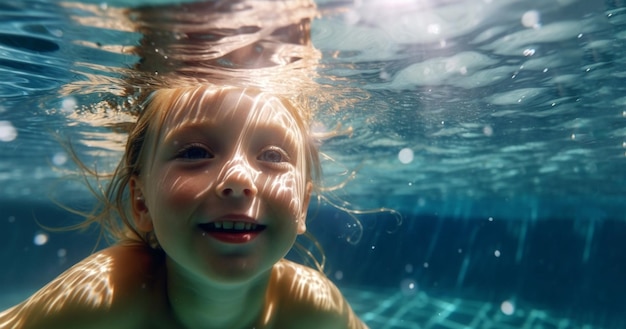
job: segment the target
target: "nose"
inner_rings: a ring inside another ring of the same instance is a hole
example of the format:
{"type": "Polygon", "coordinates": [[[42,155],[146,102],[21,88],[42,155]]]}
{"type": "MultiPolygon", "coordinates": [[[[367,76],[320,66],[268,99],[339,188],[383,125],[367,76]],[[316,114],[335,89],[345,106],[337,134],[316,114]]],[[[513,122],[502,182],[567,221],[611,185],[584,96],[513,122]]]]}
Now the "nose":
{"type": "Polygon", "coordinates": [[[255,179],[258,174],[245,160],[240,157],[231,160],[223,167],[221,176],[216,187],[217,195],[223,198],[231,198],[252,197],[256,195],[258,191],[255,183],[255,179]]]}

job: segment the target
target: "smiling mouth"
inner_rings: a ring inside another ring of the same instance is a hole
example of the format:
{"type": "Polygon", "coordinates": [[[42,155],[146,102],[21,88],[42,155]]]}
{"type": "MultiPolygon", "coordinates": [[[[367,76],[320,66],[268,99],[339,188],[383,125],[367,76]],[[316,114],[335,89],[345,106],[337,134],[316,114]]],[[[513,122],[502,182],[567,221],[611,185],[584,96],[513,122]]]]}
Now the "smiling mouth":
{"type": "Polygon", "coordinates": [[[198,226],[204,231],[210,233],[231,233],[235,234],[240,233],[250,233],[263,231],[267,227],[264,225],[245,222],[231,221],[219,221],[216,222],[201,224],[198,226]]]}

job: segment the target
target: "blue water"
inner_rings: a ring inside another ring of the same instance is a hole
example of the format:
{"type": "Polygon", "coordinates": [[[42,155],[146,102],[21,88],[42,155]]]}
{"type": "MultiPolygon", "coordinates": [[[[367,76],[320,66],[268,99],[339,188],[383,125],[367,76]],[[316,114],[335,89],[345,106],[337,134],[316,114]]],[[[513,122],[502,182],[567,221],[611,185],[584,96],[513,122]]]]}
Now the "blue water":
{"type": "MultiPolygon", "coordinates": [[[[337,282],[362,318],[374,328],[625,328],[622,318],[626,271],[626,201],[626,4],[618,1],[565,0],[557,1],[492,0],[488,1],[368,1],[318,1],[320,15],[312,24],[312,42],[321,54],[318,82],[346,89],[337,106],[324,107],[316,119],[329,127],[337,123],[354,128],[352,135],[328,141],[321,149],[335,160],[323,163],[329,185],[345,180],[344,171],[357,173],[336,195],[352,209],[391,208],[402,214],[401,225],[395,213],[381,212],[360,216],[361,232],[348,214],[324,203],[313,208],[315,215],[309,227],[327,250],[329,277],[337,282]],[[359,243],[347,242],[361,233],[359,243]]],[[[61,179],[73,166],[55,136],[72,139],[84,161],[108,169],[119,157],[124,135],[103,126],[118,114],[80,111],[75,108],[119,94],[116,84],[138,58],[127,50],[140,42],[142,34],[122,28],[118,8],[129,7],[129,1],[86,1],[69,6],[53,1],[0,2],[0,261],[0,309],[17,302],[94,249],[94,232],[45,232],[37,223],[61,225],[78,220],[51,202],[50,197],[86,210],[92,202],[80,184],[61,179]]],[[[171,3],[166,1],[140,1],[144,4],[171,3]]]]}

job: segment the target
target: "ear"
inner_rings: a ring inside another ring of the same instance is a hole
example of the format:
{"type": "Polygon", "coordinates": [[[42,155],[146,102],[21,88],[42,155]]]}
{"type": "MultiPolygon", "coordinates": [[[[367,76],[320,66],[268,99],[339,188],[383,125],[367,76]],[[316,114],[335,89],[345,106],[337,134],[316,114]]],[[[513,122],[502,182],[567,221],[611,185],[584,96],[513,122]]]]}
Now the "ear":
{"type": "Polygon", "coordinates": [[[143,187],[137,176],[133,176],[130,180],[130,190],[132,213],[135,226],[139,231],[144,232],[151,232],[153,229],[153,225],[149,210],[146,204],[145,198],[143,192],[143,187]]]}
{"type": "Polygon", "coordinates": [[[300,234],[304,234],[306,231],[306,221],[307,213],[310,202],[312,192],[313,188],[313,185],[311,181],[308,181],[306,184],[304,197],[303,200],[301,212],[301,215],[298,221],[297,233],[300,234]]]}

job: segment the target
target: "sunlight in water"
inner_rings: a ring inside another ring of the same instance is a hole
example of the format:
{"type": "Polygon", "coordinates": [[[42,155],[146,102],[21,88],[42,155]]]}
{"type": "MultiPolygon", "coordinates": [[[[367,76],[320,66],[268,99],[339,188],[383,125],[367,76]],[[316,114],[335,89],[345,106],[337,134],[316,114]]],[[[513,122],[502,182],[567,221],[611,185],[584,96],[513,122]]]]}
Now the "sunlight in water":
{"type": "Polygon", "coordinates": [[[291,284],[289,290],[289,294],[303,300],[314,300],[317,308],[321,310],[327,310],[340,309],[342,305],[337,305],[337,301],[333,297],[333,292],[323,276],[311,269],[303,267],[297,267],[290,263],[280,262],[275,267],[279,277],[290,277],[291,284]]]}
{"type": "Polygon", "coordinates": [[[105,255],[97,254],[91,261],[81,265],[80,271],[72,271],[71,275],[52,282],[52,285],[57,285],[59,290],[61,290],[65,293],[54,296],[47,296],[43,295],[42,298],[51,298],[47,306],[47,311],[52,312],[61,309],[66,299],[71,298],[80,301],[81,304],[95,308],[103,306],[107,306],[111,305],[113,297],[113,288],[110,283],[109,278],[109,273],[112,267],[112,259],[105,255]]]}
{"type": "Polygon", "coordinates": [[[38,323],[40,317],[45,317],[61,311],[67,305],[78,305],[82,308],[106,308],[112,305],[114,291],[110,281],[110,274],[112,270],[113,261],[111,257],[100,254],[96,254],[86,262],[82,262],[66,272],[50,283],[31,298],[0,315],[0,327],[4,328],[7,323],[14,323],[17,328],[27,323],[38,323]]]}

